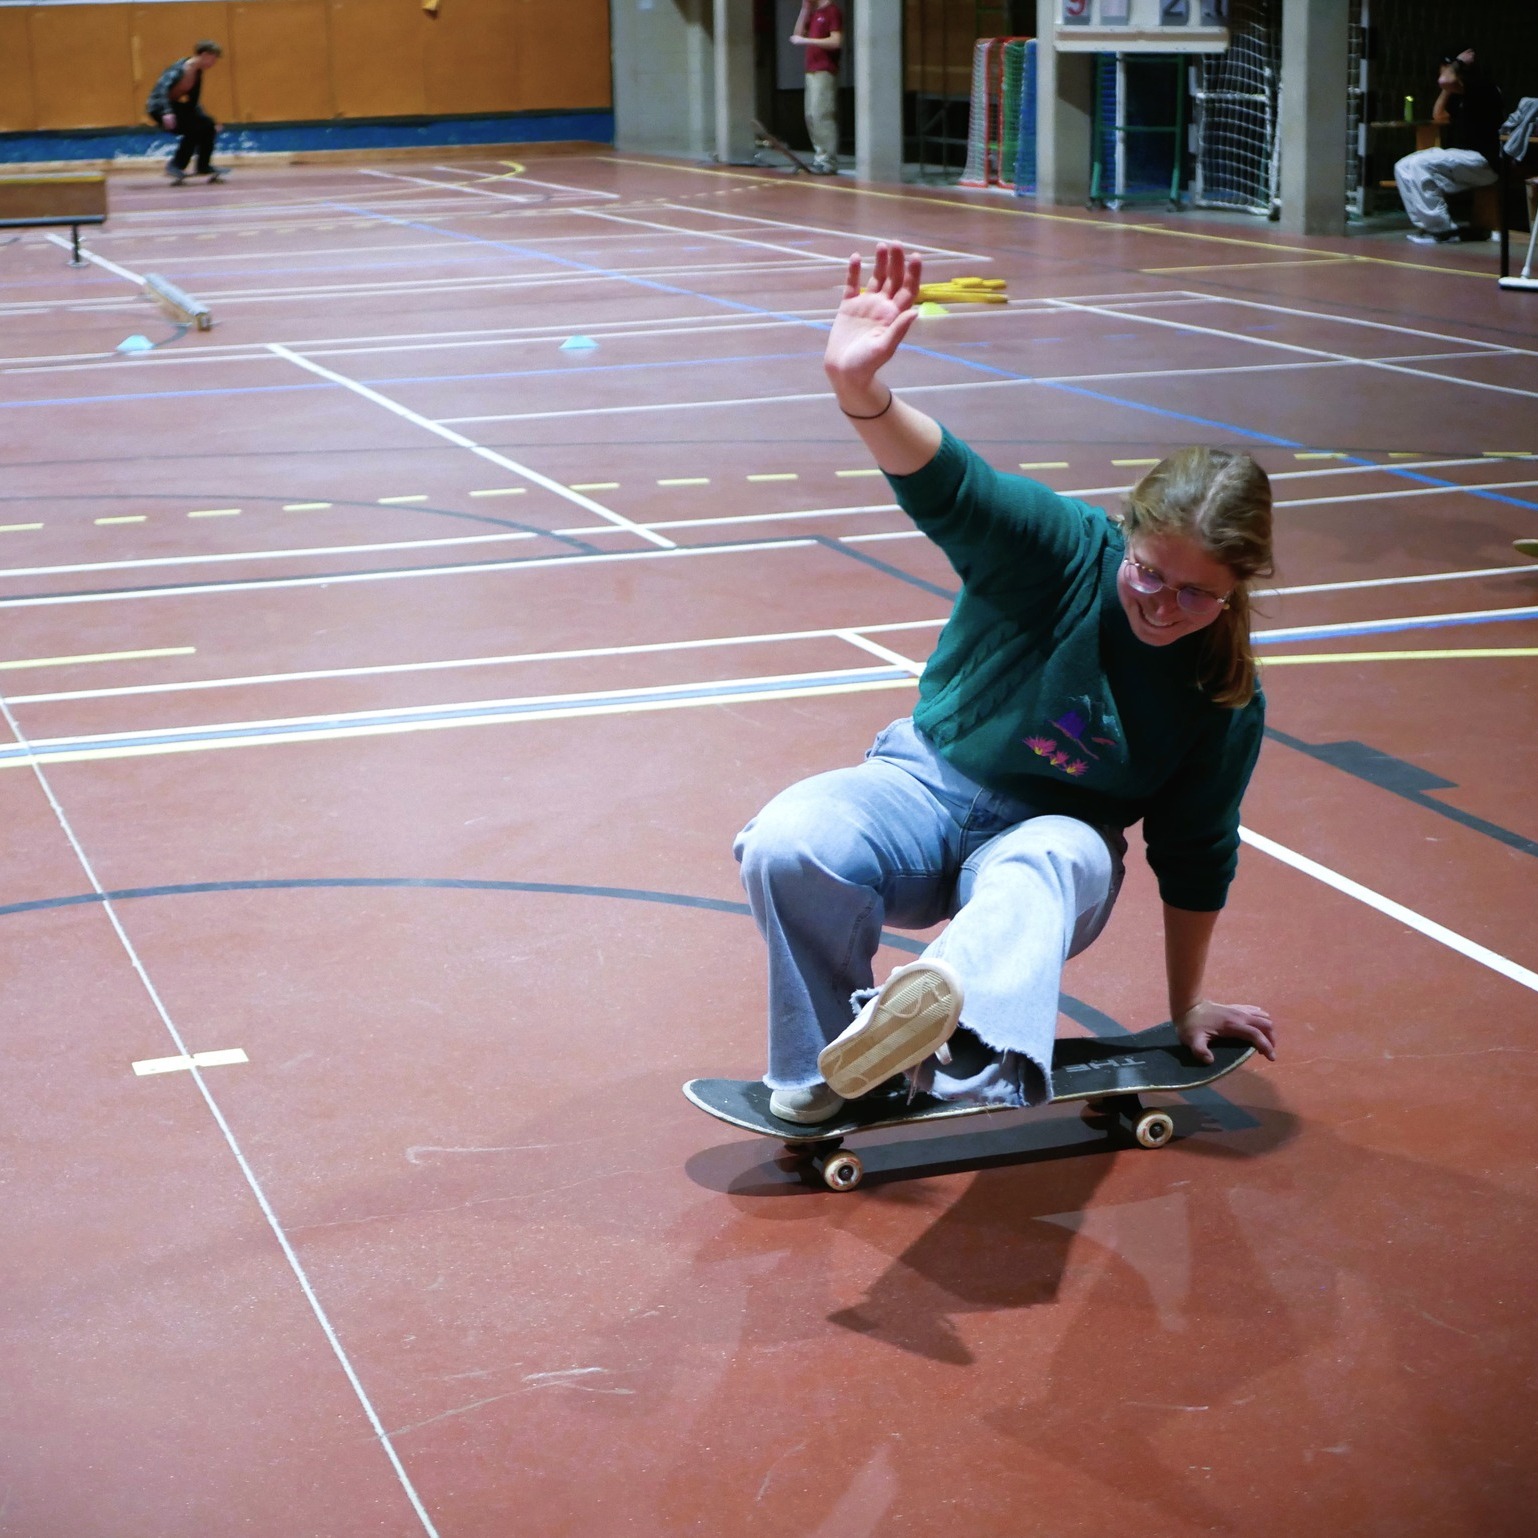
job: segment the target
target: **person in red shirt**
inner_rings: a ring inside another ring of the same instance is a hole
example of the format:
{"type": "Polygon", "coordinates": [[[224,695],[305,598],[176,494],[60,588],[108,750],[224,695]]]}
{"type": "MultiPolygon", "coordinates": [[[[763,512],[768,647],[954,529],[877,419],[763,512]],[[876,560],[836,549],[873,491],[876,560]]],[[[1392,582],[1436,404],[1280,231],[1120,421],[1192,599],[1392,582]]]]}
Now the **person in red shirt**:
{"type": "Polygon", "coordinates": [[[803,0],[790,41],[806,49],[805,118],[814,153],[812,169],[821,174],[834,174],[837,169],[838,136],[837,91],[843,36],[843,15],[837,4],[803,0]]]}

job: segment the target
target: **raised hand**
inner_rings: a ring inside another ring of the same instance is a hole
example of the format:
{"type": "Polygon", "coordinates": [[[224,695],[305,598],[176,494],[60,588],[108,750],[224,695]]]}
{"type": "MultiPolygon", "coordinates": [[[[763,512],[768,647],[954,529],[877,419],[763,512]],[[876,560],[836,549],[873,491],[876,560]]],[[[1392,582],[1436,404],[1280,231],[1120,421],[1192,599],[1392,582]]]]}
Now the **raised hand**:
{"type": "Polygon", "coordinates": [[[833,322],[825,351],[824,369],[842,401],[847,391],[853,400],[868,396],[875,374],[891,359],[917,316],[915,300],[921,282],[922,264],[919,256],[908,257],[900,243],[879,243],[871,283],[867,288],[861,289],[861,258],[857,253],[850,258],[840,306],[833,322]]]}
{"type": "Polygon", "coordinates": [[[1200,1062],[1211,1063],[1214,1059],[1208,1043],[1214,1037],[1236,1038],[1249,1042],[1271,1061],[1275,1059],[1275,1027],[1267,1011],[1254,1006],[1228,1005],[1203,1000],[1197,1003],[1176,1022],[1180,1039],[1200,1062]]]}

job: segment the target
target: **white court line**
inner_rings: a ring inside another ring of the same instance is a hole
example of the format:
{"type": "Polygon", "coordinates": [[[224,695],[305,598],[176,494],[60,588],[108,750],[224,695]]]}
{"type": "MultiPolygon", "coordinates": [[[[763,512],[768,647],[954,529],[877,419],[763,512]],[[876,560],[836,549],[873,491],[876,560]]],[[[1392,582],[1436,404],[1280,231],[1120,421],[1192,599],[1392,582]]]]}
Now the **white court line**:
{"type": "Polygon", "coordinates": [[[1535,576],[1535,569],[1530,566],[1509,566],[1434,573],[1303,585],[1263,590],[1251,590],[1252,598],[1339,591],[1516,575],[1535,576]]]}
{"type": "MultiPolygon", "coordinates": [[[[389,172],[365,167],[359,174],[398,181],[416,183],[445,192],[456,192],[489,198],[504,204],[515,200],[506,192],[497,192],[481,187],[437,181],[429,178],[418,177],[396,172],[389,172]]],[[[561,189],[578,196],[591,197],[597,200],[622,201],[622,195],[614,193],[583,188],[565,187],[561,189]]],[[[539,183],[548,186],[557,187],[561,184],[539,183]]],[[[508,184],[510,189],[522,178],[508,184]]]]}
{"type": "Polygon", "coordinates": [[[806,260],[810,257],[825,266],[843,269],[848,257],[840,255],[818,253],[801,248],[753,239],[747,236],[724,231],[699,231],[601,209],[578,210],[585,219],[608,221],[661,232],[683,238],[723,242],[739,249],[746,248],[765,250],[806,260]]]}
{"type": "MultiPolygon", "coordinates": [[[[906,396],[976,390],[1115,383],[1146,378],[1171,379],[1305,371],[1358,366],[1358,361],[1342,357],[1312,359],[1300,362],[1224,365],[1189,368],[1156,367],[1148,369],[1079,374],[1028,376],[1016,378],[973,378],[942,383],[906,383],[901,386],[906,396]]],[[[702,410],[714,407],[786,403],[818,398],[831,399],[827,391],[778,394],[744,398],[711,398],[669,402],[638,403],[557,411],[482,414],[441,418],[446,423],[462,425],[491,422],[514,422],[649,411],[702,410]]],[[[953,363],[964,367],[968,360],[957,356],[953,363]]],[[[1389,465],[1375,465],[1362,468],[1389,470],[1389,465]]]]}
{"type": "MultiPolygon", "coordinates": [[[[1112,312],[1090,304],[1062,301],[1061,308],[1080,313],[1112,314],[1148,325],[1308,355],[1317,359],[1403,375],[1422,381],[1437,381],[1521,397],[1538,399],[1538,392],[1440,373],[1431,370],[1410,368],[1398,363],[1371,358],[1359,358],[1331,351],[1249,334],[1143,314],[1127,309],[1112,312]]],[[[1407,328],[1382,328],[1402,330],[1407,334],[1430,335],[1407,328]]],[[[1523,351],[1519,349],[1504,349],[1509,352],[1523,351]]],[[[1335,319],[1326,316],[1314,318],[1335,319]]]]}
{"type": "MultiPolygon", "coordinates": [[[[296,1280],[326,1340],[336,1358],[424,1531],[432,1538],[438,1538],[436,1530],[271,1203],[207,1083],[199,1065],[194,1061],[189,1071],[296,1280]]],[[[176,1026],[82,846],[41,765],[34,761],[29,765],[81,867],[133,969],[180,1056],[193,1057],[180,1030],[176,1026]]],[[[29,745],[8,705],[0,697],[0,707],[18,745],[29,745]]]]}
{"type": "Polygon", "coordinates": [[[450,564],[424,569],[384,569],[362,572],[321,574],[175,586],[0,598],[0,609],[37,607],[224,594],[344,584],[497,573],[514,574],[576,564],[586,565],[665,558],[696,558],[816,547],[816,540],[795,538],[725,546],[678,547],[669,543],[666,548],[565,556],[539,557],[523,560],[450,564]]]}
{"type": "Polygon", "coordinates": [[[195,692],[206,690],[401,675],[561,661],[586,660],[797,642],[836,638],[916,672],[923,666],[863,638],[873,634],[942,628],[944,618],[931,620],[895,622],[796,631],[718,636],[678,641],[656,642],[420,662],[360,666],[256,675],[8,696],[13,704],[40,704],[75,700],[195,692]]]}
{"type": "Polygon", "coordinates": [[[1310,625],[1252,631],[1252,636],[1258,643],[1301,638],[1312,639],[1335,633],[1367,634],[1411,628],[1435,628],[1456,623],[1474,624],[1503,622],[1529,618],[1538,619],[1538,606],[1519,606],[1508,608],[1395,617],[1376,620],[1359,620],[1320,625],[1310,625]]]}
{"type": "Polygon", "coordinates": [[[532,469],[427,418],[367,386],[312,361],[275,342],[267,347],[274,354],[350,390],[421,428],[470,451],[542,488],[595,514],[617,528],[670,550],[675,542],[645,529],[593,500],[532,469]]]}
{"type": "Polygon", "coordinates": [[[1531,990],[1538,991],[1538,974],[1326,866],[1241,825],[1240,838],[1253,847],[1376,910],[1439,943],[1531,990]]]}
{"type": "MultiPolygon", "coordinates": [[[[785,230],[794,230],[826,237],[847,243],[861,239],[846,228],[822,226],[726,211],[715,206],[693,205],[665,202],[660,206],[672,212],[755,224],[785,230]]],[[[994,265],[995,258],[977,253],[965,252],[927,243],[905,245],[906,251],[925,257],[983,263],[994,265]]],[[[681,229],[678,233],[692,233],[681,229]]]]}
{"type": "Polygon", "coordinates": [[[889,671],[868,666],[634,687],[342,712],[19,740],[22,753],[0,748],[0,769],[38,767],[40,762],[80,762],[109,758],[138,757],[352,738],[622,713],[631,713],[860,690],[916,687],[914,677],[891,678],[889,671]]]}
{"type": "Polygon", "coordinates": [[[1480,492],[1517,489],[1530,489],[1538,485],[1538,480],[1525,480],[1488,482],[1447,486],[1414,487],[1383,491],[1294,499],[1282,499],[1275,502],[1274,507],[1297,507],[1427,496],[1457,491],[1480,492]]]}
{"type": "MultiPolygon", "coordinates": [[[[146,283],[144,277],[82,246],[80,255],[93,264],[141,287],[146,283]]],[[[60,236],[50,233],[44,238],[64,250],[73,251],[71,243],[60,236]]],[[[71,302],[67,299],[46,302],[56,307],[71,302]]],[[[3,306],[8,312],[13,306],[3,306]]]]}
{"type": "MultiPolygon", "coordinates": [[[[1396,333],[1445,342],[1452,339],[1445,333],[1372,320],[1357,316],[1289,306],[1226,295],[1210,295],[1191,290],[1184,290],[1185,295],[1194,302],[1235,306],[1297,317],[1396,333]]],[[[1535,350],[1502,343],[1489,343],[1473,338],[1459,337],[1467,347],[1496,352],[1515,351],[1530,355],[1538,355],[1535,350]]]]}
{"type": "MultiPolygon", "coordinates": [[[[187,566],[293,558],[364,554],[530,540],[546,537],[536,531],[513,530],[492,534],[448,537],[436,539],[270,550],[256,550],[182,555],[109,561],[0,569],[0,579],[180,566],[187,566]]],[[[594,532],[613,533],[613,524],[594,526],[594,532]]]]}

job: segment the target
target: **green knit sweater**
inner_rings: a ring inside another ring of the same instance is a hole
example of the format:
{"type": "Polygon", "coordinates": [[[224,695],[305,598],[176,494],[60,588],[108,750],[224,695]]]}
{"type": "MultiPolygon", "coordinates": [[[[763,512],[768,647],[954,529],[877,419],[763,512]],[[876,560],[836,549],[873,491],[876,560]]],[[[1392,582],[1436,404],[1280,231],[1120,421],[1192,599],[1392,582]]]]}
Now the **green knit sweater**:
{"type": "Polygon", "coordinates": [[[1104,512],[1021,477],[1000,474],[947,431],[935,459],[912,475],[888,478],[903,509],[944,552],[963,582],[959,598],[922,676],[914,722],[954,767],[989,789],[1021,799],[1037,810],[1122,828],[1142,819],[1148,859],[1166,904],[1209,912],[1222,907],[1237,864],[1239,805],[1258,754],[1265,719],[1262,695],[1238,710],[1217,705],[1198,687],[1199,632],[1158,648],[1134,636],[1118,597],[1116,579],[1125,548],[1121,528],[1104,512]]]}

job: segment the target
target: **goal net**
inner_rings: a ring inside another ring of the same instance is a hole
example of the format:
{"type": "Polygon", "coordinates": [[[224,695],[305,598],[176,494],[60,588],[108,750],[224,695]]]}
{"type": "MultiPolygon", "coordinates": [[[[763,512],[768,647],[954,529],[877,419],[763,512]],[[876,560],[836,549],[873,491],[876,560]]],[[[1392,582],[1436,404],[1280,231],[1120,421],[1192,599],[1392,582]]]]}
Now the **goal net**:
{"type": "Polygon", "coordinates": [[[1022,105],[1027,94],[1031,99],[1031,113],[1028,130],[1031,147],[1030,164],[1034,183],[1035,41],[1022,38],[986,38],[977,40],[974,47],[966,163],[960,185],[975,187],[999,186],[1016,187],[1025,133],[1022,105]]]}
{"type": "Polygon", "coordinates": [[[1196,206],[1237,208],[1268,215],[1279,206],[1278,101],[1279,65],[1279,5],[1273,0],[1234,0],[1230,22],[1230,43],[1226,52],[1202,56],[1192,64],[1190,81],[1193,149],[1192,201],[1196,206]]]}

